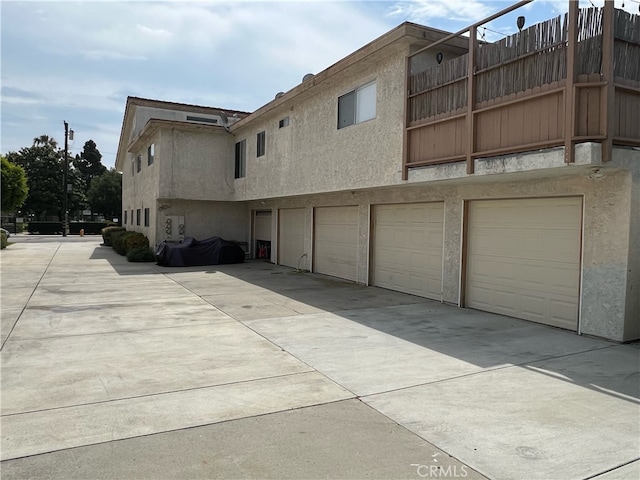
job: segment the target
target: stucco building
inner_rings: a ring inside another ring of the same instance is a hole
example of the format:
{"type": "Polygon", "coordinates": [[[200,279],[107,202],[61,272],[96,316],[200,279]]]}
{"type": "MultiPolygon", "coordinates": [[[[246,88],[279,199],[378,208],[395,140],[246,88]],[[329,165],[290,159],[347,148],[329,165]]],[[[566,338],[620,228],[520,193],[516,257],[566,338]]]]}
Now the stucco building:
{"type": "Polygon", "coordinates": [[[252,258],[267,258],[276,263],[413,294],[456,305],[503,314],[620,341],[640,338],[640,70],[626,67],[613,58],[626,58],[629,64],[640,64],[639,18],[614,9],[609,1],[591,25],[588,14],[571,2],[568,15],[528,29],[498,44],[478,44],[474,24],[467,38],[406,22],[316,75],[307,75],[302,83],[252,113],[247,113],[129,97],[127,102],[116,166],[123,174],[123,221],[127,228],[145,233],[154,244],[187,236],[202,238],[217,236],[246,243],[252,258]],[[582,62],[584,48],[601,52],[596,61],[582,62]]]}

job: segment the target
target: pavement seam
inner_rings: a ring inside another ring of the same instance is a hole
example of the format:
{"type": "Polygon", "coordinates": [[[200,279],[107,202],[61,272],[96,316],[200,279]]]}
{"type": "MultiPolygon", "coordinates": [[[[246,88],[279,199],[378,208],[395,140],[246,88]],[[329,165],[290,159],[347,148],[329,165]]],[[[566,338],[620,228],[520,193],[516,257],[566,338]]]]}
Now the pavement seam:
{"type": "Polygon", "coordinates": [[[38,337],[20,337],[14,340],[16,342],[38,340],[52,340],[68,338],[81,337],[127,333],[144,332],[158,330],[164,330],[189,327],[193,327],[211,325],[216,325],[222,323],[226,323],[237,322],[237,320],[233,318],[222,319],[211,321],[203,321],[203,323],[193,323],[182,325],[155,327],[133,329],[113,330],[109,331],[73,334],[57,335],[38,337]]]}
{"type": "Polygon", "coordinates": [[[378,414],[383,416],[393,423],[399,427],[403,429],[410,434],[418,438],[422,441],[426,442],[435,449],[439,450],[462,464],[466,466],[471,470],[480,474],[489,479],[489,477],[483,473],[477,468],[475,468],[449,452],[442,447],[439,446],[428,439],[419,435],[419,434],[413,431],[406,426],[399,423],[394,419],[388,416],[371,405],[365,402],[360,398],[356,398],[360,403],[365,406],[372,410],[378,414]]]}
{"type": "Polygon", "coordinates": [[[468,377],[479,375],[486,373],[509,369],[535,365],[537,363],[558,359],[611,348],[622,346],[613,344],[614,345],[607,345],[586,350],[562,355],[547,357],[530,362],[526,362],[489,368],[443,379],[425,382],[403,387],[396,388],[364,395],[360,395],[358,398],[367,398],[380,395],[402,391],[418,387],[448,382],[468,377]]]}
{"type": "Polygon", "coordinates": [[[59,244],[50,259],[42,274],[38,280],[32,291],[21,310],[16,320],[9,333],[0,347],[0,351],[2,351],[5,345],[11,336],[12,333],[25,310],[28,304],[36,291],[50,267],[55,257],[63,244],[59,244]]]}
{"type": "MultiPolygon", "coordinates": [[[[201,386],[176,390],[164,391],[126,397],[69,405],[12,413],[2,414],[2,417],[13,417],[23,415],[68,409],[73,408],[104,404],[115,402],[122,401],[179,393],[235,385],[250,383],[254,382],[314,373],[320,373],[312,368],[311,370],[278,375],[269,376],[219,384],[201,386]]],[[[351,393],[348,389],[344,389],[351,393]]]]}
{"type": "Polygon", "coordinates": [[[65,447],[44,452],[37,453],[18,456],[1,460],[0,463],[8,462],[21,459],[34,457],[70,450],[74,450],[84,448],[90,448],[95,446],[130,440],[134,439],[154,436],[205,427],[242,420],[261,417],[311,408],[343,402],[358,400],[357,398],[345,398],[306,405],[252,415],[195,425],[170,429],[161,431],[109,440],[69,447],[65,447]]]}
{"type": "MultiPolygon", "coordinates": [[[[281,351],[286,353],[304,365],[321,375],[329,381],[339,386],[351,394],[356,398],[360,397],[350,389],[328,376],[297,356],[290,352],[250,326],[243,321],[238,319],[231,314],[223,310],[216,306],[212,305],[213,306],[227,315],[246,328],[276,347],[281,351]]],[[[190,292],[206,301],[203,297],[173,278],[172,280],[190,292]]],[[[320,313],[316,314],[309,314],[312,315],[319,315],[320,313]]]]}
{"type": "Polygon", "coordinates": [[[583,478],[582,480],[588,480],[599,477],[600,476],[607,473],[612,472],[618,469],[634,463],[640,461],[640,457],[636,458],[611,468],[583,478]]]}

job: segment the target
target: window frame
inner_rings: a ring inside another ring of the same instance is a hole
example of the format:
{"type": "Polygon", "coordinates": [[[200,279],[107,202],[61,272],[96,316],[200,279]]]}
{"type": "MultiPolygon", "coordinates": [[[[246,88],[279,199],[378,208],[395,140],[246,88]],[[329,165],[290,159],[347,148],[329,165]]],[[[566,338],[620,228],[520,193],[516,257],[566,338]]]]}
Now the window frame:
{"type": "Polygon", "coordinates": [[[125,208],[124,213],[123,225],[126,225],[128,220],[128,209],[127,211],[125,208]]]}
{"type": "Polygon", "coordinates": [[[290,116],[287,116],[279,120],[279,129],[284,128],[290,125],[290,116]]]}
{"type": "Polygon", "coordinates": [[[265,155],[266,153],[266,131],[262,131],[257,133],[256,138],[256,157],[261,157],[265,155]]]}
{"type": "Polygon", "coordinates": [[[136,172],[139,173],[141,172],[142,159],[142,155],[138,155],[136,159],[136,172]]]}
{"type": "Polygon", "coordinates": [[[141,209],[139,208],[137,209],[136,210],[136,226],[140,226],[141,216],[141,209]]]}
{"type": "Polygon", "coordinates": [[[246,175],[246,139],[244,139],[235,143],[235,164],[234,175],[235,179],[244,178],[246,175]]]}
{"type": "Polygon", "coordinates": [[[148,166],[152,165],[154,163],[155,157],[155,145],[156,144],[152,143],[148,146],[147,151],[147,161],[148,166]]]}
{"type": "Polygon", "coordinates": [[[377,80],[373,80],[339,96],[337,103],[337,130],[346,128],[350,126],[360,124],[377,118],[377,80]],[[373,115],[358,119],[359,109],[359,103],[365,91],[372,86],[374,87],[374,98],[372,107],[373,115]]]}
{"type": "Polygon", "coordinates": [[[148,208],[144,208],[144,225],[145,227],[149,227],[150,225],[150,208],[146,207],[148,208]]]}

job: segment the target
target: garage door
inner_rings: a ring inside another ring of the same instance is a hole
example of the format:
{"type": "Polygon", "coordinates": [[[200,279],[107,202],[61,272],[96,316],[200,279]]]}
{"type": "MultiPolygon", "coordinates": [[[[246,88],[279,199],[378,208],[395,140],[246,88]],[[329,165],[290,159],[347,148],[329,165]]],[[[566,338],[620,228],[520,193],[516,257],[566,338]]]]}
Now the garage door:
{"type": "Polygon", "coordinates": [[[373,285],[439,300],[441,299],[442,281],[443,230],[444,212],[444,203],[422,203],[418,204],[388,205],[374,206],[373,285]]]}
{"type": "MultiPolygon", "coordinates": [[[[280,264],[297,268],[301,256],[305,253],[304,244],[305,220],[306,211],[303,207],[299,209],[281,209],[279,210],[278,263],[280,264]]],[[[306,265],[303,260],[302,265],[306,265]]]]}
{"type": "Polygon", "coordinates": [[[316,272],[350,280],[356,281],[357,277],[358,214],[358,206],[344,206],[342,207],[324,207],[315,209],[315,258],[314,268],[316,272]]]}
{"type": "Polygon", "coordinates": [[[582,209],[582,198],[570,198],[476,201],[470,202],[469,210],[466,306],[569,329],[576,330],[578,318],[582,209]]]}
{"type": "Polygon", "coordinates": [[[266,241],[271,241],[271,228],[272,216],[271,211],[255,211],[255,240],[266,241]]]}

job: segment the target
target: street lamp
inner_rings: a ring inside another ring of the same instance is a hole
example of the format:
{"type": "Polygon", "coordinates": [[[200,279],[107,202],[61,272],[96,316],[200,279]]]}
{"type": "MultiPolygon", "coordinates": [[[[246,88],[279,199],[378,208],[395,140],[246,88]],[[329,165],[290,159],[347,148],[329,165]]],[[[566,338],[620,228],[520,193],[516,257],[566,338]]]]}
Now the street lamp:
{"type": "Polygon", "coordinates": [[[68,123],[64,120],[65,136],[64,164],[63,189],[64,187],[63,202],[64,219],[63,230],[63,237],[67,236],[69,232],[68,198],[69,189],[70,185],[68,183],[68,141],[73,139],[74,131],[69,129],[68,123]]]}

